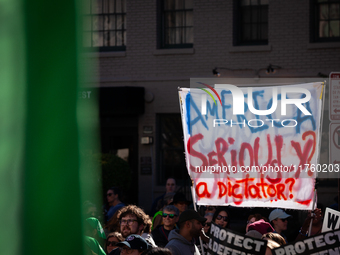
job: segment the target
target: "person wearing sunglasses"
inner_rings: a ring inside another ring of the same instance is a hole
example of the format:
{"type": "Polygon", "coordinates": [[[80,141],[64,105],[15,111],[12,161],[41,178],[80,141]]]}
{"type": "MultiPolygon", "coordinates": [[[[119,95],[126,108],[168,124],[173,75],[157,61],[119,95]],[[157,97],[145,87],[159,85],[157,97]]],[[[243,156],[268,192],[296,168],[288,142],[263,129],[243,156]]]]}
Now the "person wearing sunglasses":
{"type": "Polygon", "coordinates": [[[165,247],[168,242],[168,238],[170,231],[176,228],[176,223],[178,220],[179,210],[173,205],[169,205],[164,208],[162,213],[163,223],[162,225],[158,225],[151,233],[152,236],[157,246],[161,247],[165,247]]]}
{"type": "Polygon", "coordinates": [[[290,218],[291,216],[281,209],[275,209],[270,213],[269,218],[268,216],[270,222],[275,230],[274,233],[278,233],[279,234],[285,239],[286,243],[288,243],[287,238],[284,234],[283,231],[287,230],[288,220],[289,216],[290,218]]]}
{"type": "Polygon", "coordinates": [[[107,235],[107,237],[105,247],[105,251],[108,255],[113,249],[118,248],[117,244],[120,242],[124,241],[124,239],[122,235],[118,232],[113,232],[107,235]]]}
{"type": "Polygon", "coordinates": [[[213,220],[212,221],[219,226],[226,229],[229,224],[229,215],[230,215],[227,209],[223,207],[218,207],[213,216],[213,220]]]}
{"type": "Polygon", "coordinates": [[[106,196],[109,208],[107,210],[105,217],[106,217],[106,221],[108,222],[118,210],[125,206],[125,204],[121,202],[122,193],[120,189],[116,187],[110,187],[112,188],[108,189],[106,196]]]}

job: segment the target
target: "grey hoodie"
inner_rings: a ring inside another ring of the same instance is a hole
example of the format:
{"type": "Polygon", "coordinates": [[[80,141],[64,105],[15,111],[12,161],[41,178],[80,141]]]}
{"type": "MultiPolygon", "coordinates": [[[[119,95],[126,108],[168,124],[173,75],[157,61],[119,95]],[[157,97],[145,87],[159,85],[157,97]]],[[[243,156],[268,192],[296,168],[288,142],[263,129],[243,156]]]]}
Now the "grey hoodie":
{"type": "Polygon", "coordinates": [[[169,234],[169,238],[168,236],[169,241],[167,245],[164,247],[170,249],[172,253],[172,255],[190,255],[188,254],[196,255],[200,255],[200,253],[196,245],[195,246],[195,241],[194,239],[190,242],[183,237],[183,236],[179,234],[179,230],[177,229],[173,229],[169,234]]]}

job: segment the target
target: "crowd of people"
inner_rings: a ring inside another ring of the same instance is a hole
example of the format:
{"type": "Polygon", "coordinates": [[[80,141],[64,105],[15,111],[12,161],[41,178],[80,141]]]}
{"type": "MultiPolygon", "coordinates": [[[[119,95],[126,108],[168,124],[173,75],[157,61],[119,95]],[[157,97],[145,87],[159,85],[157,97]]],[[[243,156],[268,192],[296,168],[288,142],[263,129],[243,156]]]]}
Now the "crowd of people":
{"type": "MultiPolygon", "coordinates": [[[[205,254],[209,247],[209,233],[212,223],[223,229],[228,229],[230,224],[233,220],[229,207],[219,206],[207,206],[196,211],[190,208],[191,203],[184,194],[176,191],[176,180],[170,177],[166,183],[166,192],[160,197],[156,198],[150,211],[151,215],[146,214],[143,209],[135,205],[126,205],[121,202],[121,190],[115,187],[111,188],[107,191],[107,207],[105,207],[103,219],[99,220],[95,217],[97,212],[92,204],[87,202],[87,206],[85,228],[85,248],[86,254],[108,255],[131,254],[135,255],[139,254],[164,254],[168,255],[205,254]]],[[[293,217],[282,209],[273,209],[269,214],[268,218],[258,213],[250,214],[244,229],[243,235],[258,239],[267,240],[266,254],[272,254],[271,250],[287,244],[288,240],[284,233],[287,229],[288,220],[293,217]]],[[[298,241],[317,234],[321,233],[322,223],[322,210],[318,208],[308,214],[297,235],[294,239],[298,241]]]]}

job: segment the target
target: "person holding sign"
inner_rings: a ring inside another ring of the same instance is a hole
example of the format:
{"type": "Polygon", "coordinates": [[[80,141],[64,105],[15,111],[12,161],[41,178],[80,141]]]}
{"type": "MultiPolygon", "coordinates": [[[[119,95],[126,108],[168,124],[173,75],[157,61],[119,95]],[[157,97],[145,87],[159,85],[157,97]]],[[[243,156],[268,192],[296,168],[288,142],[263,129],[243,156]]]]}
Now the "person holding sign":
{"type": "Polygon", "coordinates": [[[314,236],[320,234],[321,232],[323,221],[322,210],[317,208],[316,208],[313,213],[310,210],[308,213],[307,217],[304,222],[301,228],[297,237],[296,237],[295,241],[303,240],[307,238],[309,236],[314,236]],[[311,220],[312,220],[312,226],[310,235],[308,235],[309,228],[311,220]]]}
{"type": "Polygon", "coordinates": [[[206,219],[206,218],[202,217],[198,212],[189,209],[183,212],[180,216],[178,221],[179,229],[175,229],[170,232],[169,237],[169,243],[164,247],[170,249],[173,255],[200,255],[199,251],[195,243],[195,239],[199,237],[206,219]]]}
{"type": "Polygon", "coordinates": [[[229,215],[230,215],[228,211],[223,207],[219,207],[215,212],[213,218],[213,222],[219,226],[223,228],[226,228],[228,226],[229,222],[229,215]]]}

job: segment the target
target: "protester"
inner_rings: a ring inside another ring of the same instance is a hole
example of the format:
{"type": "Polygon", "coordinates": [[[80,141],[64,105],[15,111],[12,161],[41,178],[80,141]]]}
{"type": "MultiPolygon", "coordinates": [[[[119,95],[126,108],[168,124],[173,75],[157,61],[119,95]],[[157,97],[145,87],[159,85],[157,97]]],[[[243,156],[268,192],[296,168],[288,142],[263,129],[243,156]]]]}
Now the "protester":
{"type": "Polygon", "coordinates": [[[273,249],[280,247],[280,245],[274,241],[269,239],[267,241],[267,246],[266,250],[265,255],[270,255],[274,254],[272,252],[273,249]]]}
{"type": "Polygon", "coordinates": [[[151,249],[146,252],[145,255],[172,255],[171,251],[169,249],[161,247],[155,247],[151,249]]]}
{"type": "Polygon", "coordinates": [[[124,241],[124,239],[120,232],[114,232],[109,234],[108,233],[105,245],[105,252],[108,254],[114,249],[118,247],[117,244],[120,242],[124,241]]]}
{"type": "Polygon", "coordinates": [[[177,207],[180,213],[180,214],[184,211],[188,209],[188,206],[191,202],[187,200],[185,195],[183,193],[179,193],[179,192],[174,195],[172,204],[177,207]]]}
{"type": "Polygon", "coordinates": [[[106,221],[109,221],[117,211],[121,208],[125,206],[125,204],[121,202],[122,193],[120,189],[116,187],[111,187],[107,192],[107,197],[108,205],[110,206],[106,214],[106,221]]]}
{"type": "Polygon", "coordinates": [[[206,221],[204,225],[204,231],[207,235],[208,234],[211,226],[212,218],[213,220],[213,215],[209,214],[211,213],[206,213],[208,214],[205,214],[204,218],[206,218],[206,221]]]}
{"type": "Polygon", "coordinates": [[[229,215],[230,215],[228,211],[225,207],[218,207],[213,216],[213,222],[219,226],[223,228],[227,228],[227,227],[229,223],[229,215]]]}
{"type": "Polygon", "coordinates": [[[317,235],[321,233],[323,221],[323,217],[322,210],[318,208],[315,208],[313,215],[311,211],[309,211],[307,216],[301,228],[300,229],[298,236],[297,236],[295,241],[303,240],[307,238],[308,236],[312,236],[317,235]],[[311,220],[312,220],[312,226],[310,235],[308,235],[309,228],[311,220]]]}
{"type": "Polygon", "coordinates": [[[166,192],[160,196],[155,199],[152,204],[151,211],[150,210],[151,215],[153,215],[158,211],[164,206],[164,202],[163,199],[166,194],[172,192],[176,192],[176,188],[177,188],[176,184],[176,180],[173,178],[171,177],[167,179],[165,188],[166,190],[166,192]]]}
{"type": "Polygon", "coordinates": [[[83,205],[83,207],[85,211],[85,218],[94,217],[100,220],[99,217],[98,213],[97,208],[94,204],[89,201],[85,201],[83,205]]]}
{"type": "Polygon", "coordinates": [[[156,228],[157,226],[162,224],[163,222],[163,209],[168,205],[173,202],[173,198],[175,194],[174,192],[168,192],[170,193],[166,193],[163,199],[164,204],[164,208],[163,206],[158,212],[157,211],[153,217],[152,222],[152,230],[156,228]]]}
{"type": "Polygon", "coordinates": [[[103,250],[101,246],[96,239],[88,236],[85,236],[84,239],[85,248],[84,246],[85,252],[85,254],[88,255],[106,255],[105,251],[103,250]]]}
{"type": "Polygon", "coordinates": [[[91,218],[87,218],[86,221],[84,228],[85,232],[85,236],[88,236],[94,238],[98,241],[101,246],[104,246],[106,240],[106,236],[99,220],[93,217],[89,217],[91,218]]]}
{"type": "Polygon", "coordinates": [[[152,222],[142,209],[134,205],[128,205],[119,210],[117,214],[117,217],[120,224],[120,232],[124,238],[132,234],[140,235],[145,234],[144,237],[151,246],[156,247],[156,245],[150,234],[152,222]]]}
{"type": "Polygon", "coordinates": [[[261,219],[265,219],[263,220],[268,221],[267,219],[260,214],[251,214],[253,215],[249,215],[248,218],[246,228],[246,233],[248,232],[248,228],[250,224],[255,223],[253,222],[257,221],[261,219]]]}
{"type": "Polygon", "coordinates": [[[270,240],[274,241],[280,245],[281,246],[286,244],[286,242],[284,238],[279,234],[277,233],[269,232],[265,234],[261,237],[261,239],[266,240],[270,240]]]}
{"type": "Polygon", "coordinates": [[[269,220],[275,230],[274,232],[278,233],[279,234],[285,239],[286,243],[288,242],[287,239],[287,238],[283,233],[283,231],[287,230],[288,218],[292,216],[288,214],[281,209],[275,209],[270,213],[269,218],[269,220]]]}
{"type": "Polygon", "coordinates": [[[129,235],[125,240],[125,241],[118,243],[117,246],[120,247],[120,254],[123,255],[127,254],[132,255],[141,255],[143,252],[143,254],[151,248],[146,241],[146,240],[139,235],[131,234],[133,235],[129,235]]]}
{"type": "Polygon", "coordinates": [[[191,254],[196,255],[200,254],[198,249],[195,243],[195,239],[199,237],[206,219],[206,218],[202,217],[198,212],[189,209],[185,211],[180,215],[178,223],[179,225],[179,229],[175,229],[170,232],[169,237],[169,242],[165,247],[170,249],[173,255],[186,255],[191,254]]]}
{"type": "Polygon", "coordinates": [[[167,205],[163,210],[163,216],[162,214],[163,220],[163,225],[160,225],[151,232],[151,234],[157,246],[161,247],[165,247],[168,242],[168,237],[171,230],[175,229],[176,223],[178,220],[179,210],[173,205],[167,205]]]}
{"type": "Polygon", "coordinates": [[[119,219],[118,221],[117,215],[119,211],[120,210],[118,210],[105,225],[104,228],[105,233],[108,234],[112,232],[119,232],[120,230],[119,219]]]}
{"type": "Polygon", "coordinates": [[[272,227],[270,223],[266,222],[262,219],[257,221],[256,221],[253,223],[249,224],[248,231],[253,230],[258,231],[261,235],[261,236],[269,232],[271,232],[275,231],[273,227],[272,227]]]}

